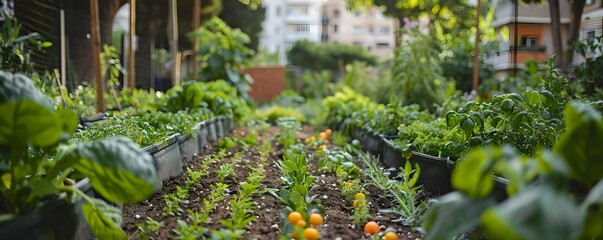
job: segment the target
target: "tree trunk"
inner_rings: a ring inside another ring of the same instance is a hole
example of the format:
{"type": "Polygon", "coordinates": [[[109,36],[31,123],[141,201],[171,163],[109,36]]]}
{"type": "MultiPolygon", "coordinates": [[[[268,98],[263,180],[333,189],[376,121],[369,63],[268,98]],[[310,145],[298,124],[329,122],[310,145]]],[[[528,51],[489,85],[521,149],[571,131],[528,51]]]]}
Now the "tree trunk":
{"type": "Polygon", "coordinates": [[[566,69],[565,58],[563,52],[563,47],[561,34],[560,17],[559,4],[559,0],[548,0],[550,13],[552,33],[553,45],[554,53],[556,56],[556,63],[558,67],[564,70],[566,69]]]}
{"type": "MultiPolygon", "coordinates": [[[[586,0],[573,0],[571,6],[571,10],[569,30],[566,43],[568,46],[569,50],[578,39],[581,21],[581,19],[586,0]]],[[[574,52],[570,50],[566,56],[566,60],[567,66],[571,66],[573,59],[574,52]]]]}

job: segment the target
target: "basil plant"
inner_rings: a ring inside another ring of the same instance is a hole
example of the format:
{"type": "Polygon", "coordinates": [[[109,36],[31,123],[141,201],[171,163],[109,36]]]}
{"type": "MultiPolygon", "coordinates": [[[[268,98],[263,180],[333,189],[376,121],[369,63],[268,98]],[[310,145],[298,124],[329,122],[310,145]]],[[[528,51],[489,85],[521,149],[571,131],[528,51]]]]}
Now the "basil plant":
{"type": "MultiPolygon", "coordinates": [[[[74,112],[54,105],[35,86],[31,79],[24,75],[4,72],[0,71],[0,235],[11,223],[20,222],[23,216],[38,213],[42,214],[42,225],[48,230],[35,237],[62,239],[73,237],[77,221],[72,221],[68,224],[59,224],[69,219],[76,219],[75,214],[58,211],[57,202],[67,202],[71,209],[71,213],[80,212],[88,223],[94,235],[100,239],[126,239],[127,235],[121,228],[121,210],[104,201],[120,204],[139,202],[149,197],[155,191],[156,172],[152,156],[140,150],[136,144],[124,137],[116,137],[88,143],[80,143],[69,141],[77,127],[77,119],[74,112]],[[78,179],[88,178],[95,191],[96,196],[100,195],[104,200],[98,199],[86,194],[69,182],[68,177],[78,179]],[[84,204],[73,204],[79,201],[84,204]]],[[[38,226],[34,231],[41,231],[38,226]]]]}

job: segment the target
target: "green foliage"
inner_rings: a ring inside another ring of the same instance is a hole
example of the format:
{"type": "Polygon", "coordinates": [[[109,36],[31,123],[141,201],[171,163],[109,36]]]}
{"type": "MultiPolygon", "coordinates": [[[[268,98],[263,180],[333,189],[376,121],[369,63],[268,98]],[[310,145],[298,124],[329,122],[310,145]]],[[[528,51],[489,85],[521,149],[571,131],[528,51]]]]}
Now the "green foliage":
{"type": "Polygon", "coordinates": [[[332,96],[325,98],[322,102],[323,107],[322,109],[322,113],[325,117],[324,123],[321,125],[332,127],[338,126],[346,120],[349,119],[359,126],[362,126],[373,117],[369,114],[374,114],[375,109],[383,106],[377,104],[367,97],[362,95],[347,87],[343,87],[341,91],[337,92],[332,96]]]}
{"type": "Polygon", "coordinates": [[[447,129],[446,122],[443,118],[438,118],[432,121],[414,121],[408,126],[403,124],[399,126],[398,131],[400,138],[394,141],[395,144],[400,147],[406,152],[411,150],[438,157],[452,157],[454,158],[462,156],[468,149],[463,143],[464,137],[460,128],[456,127],[451,129],[447,129]]]}
{"type": "Polygon", "coordinates": [[[281,118],[277,120],[277,125],[279,126],[280,130],[280,134],[278,138],[278,142],[283,145],[285,149],[289,149],[289,147],[298,142],[296,135],[299,130],[301,130],[301,123],[296,120],[292,118],[281,118]]]}
{"type": "Polygon", "coordinates": [[[85,199],[82,210],[94,234],[99,238],[126,239],[126,234],[120,229],[121,221],[121,211],[99,199],[92,198],[74,187],[65,185],[62,181],[74,170],[81,176],[87,177],[97,193],[105,199],[117,203],[133,203],[144,200],[154,192],[156,177],[152,156],[143,152],[130,140],[123,138],[110,138],[88,143],[66,143],[75,132],[77,121],[74,113],[60,107],[55,109],[49,100],[43,96],[30,79],[23,75],[0,72],[0,116],[0,149],[0,170],[3,184],[0,184],[0,196],[7,212],[0,218],[7,221],[40,208],[44,208],[42,200],[55,197],[60,193],[67,193],[69,197],[63,200],[73,202],[80,199],[85,199]]]}
{"type": "Polygon", "coordinates": [[[479,148],[469,153],[466,158],[453,172],[453,186],[460,191],[444,196],[428,213],[424,227],[427,231],[426,239],[435,239],[446,238],[469,230],[479,226],[492,239],[524,238],[529,239],[539,238],[554,239],[595,239],[603,237],[603,229],[599,223],[602,216],[600,211],[603,201],[603,175],[598,169],[602,157],[601,134],[603,130],[603,119],[600,114],[587,105],[575,101],[567,105],[565,122],[567,129],[562,135],[552,151],[545,150],[537,153],[535,157],[520,155],[511,147],[479,148]],[[499,173],[509,179],[507,190],[509,198],[497,204],[490,195],[493,190],[491,172],[499,173]],[[590,189],[589,193],[574,191],[570,184],[581,184],[590,189]],[[586,195],[585,201],[576,201],[575,195],[586,195]],[[449,221],[462,214],[464,221],[449,221]]]}
{"type": "Polygon", "coordinates": [[[333,43],[323,43],[319,44],[306,40],[302,40],[294,43],[287,53],[287,57],[291,65],[298,66],[313,71],[317,71],[319,72],[324,70],[339,71],[340,66],[344,66],[353,62],[358,61],[364,62],[370,65],[376,65],[376,57],[369,54],[366,50],[359,46],[333,43]]]}
{"type": "Polygon", "coordinates": [[[262,24],[264,21],[266,12],[265,8],[261,6],[261,1],[255,0],[243,0],[241,1],[222,1],[222,9],[218,16],[221,19],[225,22],[232,28],[240,28],[242,32],[249,36],[250,40],[247,46],[254,50],[258,50],[259,40],[263,28],[262,24]]]}
{"type": "Polygon", "coordinates": [[[253,58],[250,62],[250,67],[258,67],[277,66],[281,66],[279,52],[277,51],[273,53],[267,52],[269,51],[265,49],[261,49],[256,52],[256,53],[253,58]]]}
{"type": "Polygon", "coordinates": [[[196,112],[190,113],[180,111],[175,113],[169,112],[156,112],[140,115],[137,120],[142,123],[146,124],[146,123],[159,132],[163,132],[168,134],[179,133],[183,135],[191,137],[195,136],[199,129],[195,129],[196,124],[197,124],[212,117],[211,113],[196,112]]]}
{"type": "Polygon", "coordinates": [[[239,29],[232,29],[223,21],[217,17],[213,17],[208,20],[198,29],[190,33],[191,38],[198,38],[200,42],[200,48],[197,56],[201,63],[199,78],[203,81],[214,81],[220,79],[226,80],[230,85],[236,89],[239,95],[247,99],[250,85],[252,80],[249,76],[238,72],[247,62],[254,52],[244,45],[250,42],[250,37],[239,29]]]}
{"type": "Polygon", "coordinates": [[[206,114],[212,113],[215,115],[231,115],[237,123],[250,113],[250,108],[248,104],[237,95],[236,89],[230,86],[223,80],[218,80],[206,83],[203,82],[189,81],[181,86],[174,87],[166,92],[166,94],[159,99],[160,103],[158,109],[168,112],[172,112],[185,111],[189,113],[200,112],[206,114]]]}
{"type": "Polygon", "coordinates": [[[357,193],[364,192],[363,185],[361,182],[360,178],[356,178],[345,182],[341,182],[342,187],[341,188],[341,195],[346,199],[350,201],[351,201],[355,200],[355,196],[357,193]]]}
{"type": "Polygon", "coordinates": [[[127,117],[111,117],[103,121],[96,123],[92,127],[82,131],[77,132],[73,137],[75,141],[89,142],[114,136],[125,136],[142,147],[149,146],[156,143],[161,142],[171,135],[177,132],[175,129],[157,129],[147,122],[143,121],[140,117],[132,116],[134,117],[127,117]]]}
{"type": "Polygon", "coordinates": [[[299,122],[303,122],[306,120],[305,116],[301,113],[295,108],[289,107],[283,107],[278,105],[274,105],[266,109],[259,110],[261,109],[256,110],[256,118],[265,120],[275,122],[280,118],[292,118],[299,122]]]}
{"type": "MultiPolygon", "coordinates": [[[[470,92],[472,89],[473,65],[473,60],[474,56],[473,51],[474,45],[473,41],[474,35],[470,36],[467,36],[457,43],[442,51],[441,58],[442,75],[446,78],[455,81],[456,87],[464,92],[470,92]]],[[[494,78],[494,67],[490,64],[486,63],[485,60],[487,57],[484,50],[481,50],[479,68],[479,79],[482,80],[494,78]]],[[[487,46],[483,45],[479,47],[483,49],[487,46]]]]}
{"type": "Polygon", "coordinates": [[[446,94],[448,86],[447,80],[442,74],[442,69],[440,65],[440,60],[438,56],[438,51],[433,47],[434,43],[433,39],[420,33],[412,30],[409,34],[411,39],[401,47],[396,49],[394,61],[393,74],[394,86],[392,90],[396,95],[401,97],[408,104],[416,103],[422,108],[432,111],[436,110],[434,105],[438,105],[442,103],[446,94]]]}
{"type": "Polygon", "coordinates": [[[339,82],[337,89],[340,89],[342,84],[352,89],[360,94],[368,97],[378,103],[388,103],[391,93],[390,89],[393,85],[391,73],[392,61],[388,60],[375,66],[370,66],[364,62],[356,61],[345,66],[346,74],[339,82]]]}
{"type": "Polygon", "coordinates": [[[433,117],[426,111],[421,111],[419,105],[415,104],[405,106],[399,101],[392,99],[390,103],[382,109],[378,108],[366,126],[367,126],[372,130],[379,133],[389,135],[394,135],[400,125],[410,125],[416,121],[432,121],[433,117]]]}
{"type": "Polygon", "coordinates": [[[367,223],[368,219],[372,217],[370,214],[369,210],[370,210],[366,200],[364,196],[359,198],[355,199],[356,207],[355,205],[354,212],[352,217],[352,221],[358,226],[362,226],[362,225],[367,223]]]}
{"type": "Polygon", "coordinates": [[[44,48],[52,46],[52,43],[43,41],[41,36],[37,33],[31,33],[27,35],[20,36],[22,25],[15,20],[6,15],[3,11],[4,19],[2,26],[0,28],[0,70],[12,72],[21,72],[25,74],[30,75],[34,73],[34,67],[31,55],[36,51],[40,51],[44,48]]]}
{"type": "Polygon", "coordinates": [[[139,239],[144,240],[151,240],[156,239],[151,236],[158,231],[163,227],[164,227],[164,223],[162,222],[155,221],[155,220],[149,217],[147,217],[147,221],[144,223],[140,223],[136,224],[136,228],[137,227],[139,231],[137,235],[139,239]]]}
{"type": "Polygon", "coordinates": [[[597,66],[601,66],[603,63],[603,56],[594,53],[603,51],[603,35],[591,39],[587,39],[575,43],[573,50],[586,60],[574,68],[573,73],[575,76],[575,80],[585,88],[585,94],[588,96],[592,96],[603,89],[603,71],[597,66]]]}
{"type": "Polygon", "coordinates": [[[218,171],[218,177],[223,183],[223,181],[232,179],[235,175],[235,171],[233,165],[231,164],[224,164],[226,165],[221,165],[219,170],[218,171]]]}

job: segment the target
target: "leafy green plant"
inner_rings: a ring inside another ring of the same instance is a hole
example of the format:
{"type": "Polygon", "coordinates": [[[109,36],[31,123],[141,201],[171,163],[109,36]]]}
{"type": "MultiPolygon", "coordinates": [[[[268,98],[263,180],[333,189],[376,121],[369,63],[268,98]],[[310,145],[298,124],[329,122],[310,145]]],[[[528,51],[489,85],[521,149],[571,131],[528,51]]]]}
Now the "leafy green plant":
{"type": "Polygon", "coordinates": [[[319,44],[306,40],[302,40],[294,43],[287,53],[287,58],[290,64],[314,71],[320,71],[325,70],[338,71],[340,67],[356,61],[360,61],[371,65],[375,65],[377,61],[376,57],[369,54],[366,50],[361,47],[352,45],[331,43],[327,44],[319,44]]]}
{"type": "Polygon", "coordinates": [[[185,111],[189,113],[200,112],[204,114],[225,115],[233,116],[234,120],[238,122],[251,113],[250,105],[237,95],[237,90],[229,85],[225,80],[216,80],[209,83],[193,81],[188,81],[181,86],[174,87],[167,91],[158,101],[158,109],[168,112],[172,112],[185,111]]]}
{"type": "Polygon", "coordinates": [[[375,109],[385,107],[382,105],[378,105],[366,96],[361,95],[350,88],[344,86],[341,91],[337,92],[332,96],[323,99],[322,104],[322,113],[325,119],[323,125],[329,127],[335,128],[342,124],[347,120],[358,126],[362,126],[372,119],[375,109]]]}
{"type": "Polygon", "coordinates": [[[384,196],[388,194],[389,190],[393,188],[393,187],[396,182],[388,177],[390,172],[378,166],[378,159],[372,155],[368,153],[363,153],[359,155],[361,160],[365,165],[366,167],[362,173],[371,180],[366,182],[367,185],[371,185],[381,190],[384,196]]]}
{"type": "Polygon", "coordinates": [[[249,100],[248,94],[250,85],[252,80],[248,75],[238,72],[251,58],[253,51],[246,46],[250,41],[249,36],[238,29],[232,29],[223,21],[217,17],[213,17],[208,20],[198,29],[190,33],[191,38],[198,38],[200,42],[200,47],[197,58],[200,60],[201,64],[199,75],[200,80],[205,81],[212,81],[220,79],[226,80],[230,85],[236,89],[239,95],[245,99],[249,100]]]}
{"type": "Polygon", "coordinates": [[[137,235],[139,239],[144,240],[151,240],[156,239],[151,236],[155,233],[160,229],[166,225],[162,222],[155,221],[155,220],[149,217],[147,217],[147,221],[143,223],[140,223],[136,224],[136,228],[137,227],[139,231],[137,235]]]}
{"type": "Polygon", "coordinates": [[[279,126],[280,130],[280,134],[278,138],[278,142],[283,145],[285,149],[288,149],[289,147],[297,142],[296,134],[300,129],[301,131],[301,123],[292,118],[282,118],[277,120],[277,125],[279,126]]]}
{"type": "Polygon", "coordinates": [[[268,121],[272,121],[275,122],[280,118],[293,118],[300,122],[304,122],[306,120],[305,116],[301,113],[295,108],[289,107],[276,106],[272,106],[268,108],[263,110],[257,110],[256,113],[256,117],[259,119],[264,119],[268,121]]]}
{"type": "Polygon", "coordinates": [[[432,121],[433,117],[426,111],[421,111],[419,105],[415,104],[403,106],[401,101],[392,98],[389,104],[382,109],[377,109],[371,119],[367,124],[368,127],[375,132],[387,135],[395,135],[400,125],[409,125],[416,121],[432,121]]]}
{"type": "Polygon", "coordinates": [[[201,112],[187,113],[183,111],[173,113],[171,112],[160,112],[146,113],[139,116],[141,122],[146,123],[159,131],[165,132],[171,134],[175,133],[179,133],[186,136],[195,136],[198,131],[195,127],[198,123],[211,118],[214,114],[207,112],[201,112]]]}
{"type": "Polygon", "coordinates": [[[124,136],[139,144],[141,146],[149,146],[156,143],[161,142],[166,139],[170,135],[176,133],[176,129],[157,129],[147,122],[136,116],[130,117],[122,116],[124,117],[110,117],[103,121],[94,124],[93,127],[77,132],[74,136],[74,140],[78,141],[87,142],[98,140],[113,136],[124,136]]]}
{"type": "Polygon", "coordinates": [[[224,164],[226,165],[221,165],[219,170],[218,171],[218,178],[222,181],[228,180],[234,177],[235,176],[235,172],[234,168],[232,164],[224,164]]]}
{"type": "MultiPolygon", "coordinates": [[[[72,203],[83,198],[82,212],[93,233],[99,238],[126,239],[126,235],[121,229],[121,211],[102,200],[90,197],[77,188],[63,183],[67,176],[75,171],[77,176],[87,177],[97,193],[105,199],[117,203],[133,203],[144,200],[154,192],[156,177],[152,156],[140,151],[136,144],[125,138],[110,138],[88,143],[67,142],[76,129],[77,120],[73,112],[59,107],[55,109],[36,87],[30,79],[23,75],[0,72],[0,150],[0,161],[3,184],[0,184],[0,196],[7,212],[0,217],[2,223],[16,219],[21,215],[55,206],[43,204],[44,200],[55,197],[64,192],[67,197],[60,200],[72,203]]],[[[62,224],[60,229],[47,230],[57,233],[63,230],[73,234],[75,223],[62,224]]],[[[61,222],[68,220],[65,216],[45,216],[51,220],[61,222]]]]}
{"type": "Polygon", "coordinates": [[[201,238],[206,230],[200,226],[196,225],[190,225],[184,221],[180,219],[177,220],[178,226],[175,230],[174,228],[173,231],[176,235],[176,239],[188,240],[192,240],[201,238]]]}
{"type": "Polygon", "coordinates": [[[394,84],[392,91],[399,94],[406,103],[413,103],[418,104],[421,108],[429,110],[433,112],[435,109],[435,105],[440,104],[444,101],[448,86],[447,80],[442,74],[442,69],[440,65],[439,53],[433,46],[434,42],[431,36],[427,36],[417,31],[412,31],[408,33],[410,39],[407,43],[396,49],[394,60],[393,74],[394,84]]]}
{"type": "Polygon", "coordinates": [[[357,193],[364,192],[363,184],[359,178],[358,178],[350,180],[343,182],[342,180],[340,184],[341,186],[341,195],[345,198],[351,201],[355,200],[355,196],[357,193]]]}
{"type": "Polygon", "coordinates": [[[352,220],[356,225],[361,226],[366,223],[371,216],[369,211],[369,207],[365,198],[366,197],[360,197],[355,199],[354,214],[353,212],[352,220]]]}
{"type": "Polygon", "coordinates": [[[468,150],[464,143],[464,138],[459,127],[455,127],[451,129],[447,129],[446,121],[442,118],[438,118],[432,121],[415,121],[408,125],[401,124],[398,129],[399,139],[394,140],[394,142],[397,146],[401,147],[404,152],[410,153],[410,150],[439,157],[449,157],[456,158],[463,155],[468,150]]]}
{"type": "Polygon", "coordinates": [[[538,152],[532,157],[518,154],[511,146],[478,148],[469,153],[453,172],[452,184],[458,191],[441,197],[427,215],[423,227],[427,230],[426,239],[447,238],[478,227],[485,232],[490,239],[526,238],[567,239],[597,239],[603,236],[602,220],[603,216],[603,173],[597,169],[602,167],[603,152],[601,146],[603,134],[603,117],[590,106],[572,101],[565,109],[565,122],[567,129],[561,136],[551,151],[545,150],[538,152]],[[496,172],[508,178],[509,182],[506,189],[509,197],[498,204],[491,195],[495,180],[491,177],[490,172],[496,172]],[[575,185],[586,187],[586,191],[576,191],[575,185]],[[585,197],[583,201],[577,201],[575,196],[585,197]],[[461,216],[465,221],[451,221],[461,216]]]}
{"type": "Polygon", "coordinates": [[[390,186],[389,191],[394,200],[391,209],[379,210],[382,212],[393,213],[397,214],[401,217],[392,221],[397,222],[401,222],[405,225],[410,226],[419,226],[422,222],[422,218],[428,208],[428,204],[424,201],[420,201],[420,192],[421,194],[420,186],[417,186],[418,178],[420,174],[420,169],[417,163],[414,168],[408,160],[398,175],[401,179],[395,184],[390,186]]]}
{"type": "Polygon", "coordinates": [[[43,41],[41,36],[37,33],[34,32],[27,35],[21,36],[20,35],[22,24],[18,23],[16,19],[9,17],[3,11],[4,19],[2,26],[0,28],[0,69],[11,72],[21,72],[30,75],[34,73],[34,67],[31,55],[35,50],[39,51],[44,48],[52,46],[52,42],[43,41]]]}
{"type": "Polygon", "coordinates": [[[188,189],[186,188],[182,188],[179,186],[176,187],[176,192],[164,195],[164,200],[166,204],[166,205],[163,209],[163,215],[166,216],[174,216],[178,215],[183,212],[183,210],[180,205],[188,198],[188,189]]]}

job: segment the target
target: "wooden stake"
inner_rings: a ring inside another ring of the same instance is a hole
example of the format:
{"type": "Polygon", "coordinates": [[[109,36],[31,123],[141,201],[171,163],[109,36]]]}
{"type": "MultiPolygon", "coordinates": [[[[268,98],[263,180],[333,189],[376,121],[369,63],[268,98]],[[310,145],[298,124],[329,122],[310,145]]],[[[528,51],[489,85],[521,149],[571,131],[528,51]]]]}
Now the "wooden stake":
{"type": "Polygon", "coordinates": [[[481,0],[477,0],[477,4],[476,11],[477,9],[476,20],[476,34],[475,41],[474,54],[473,75],[473,92],[474,90],[477,94],[477,90],[479,82],[479,54],[480,34],[480,30],[479,26],[480,22],[480,14],[481,0]]]}
{"type": "MultiPolygon", "coordinates": [[[[191,78],[194,80],[198,80],[197,77],[197,68],[198,66],[197,57],[199,50],[200,46],[199,37],[195,37],[194,40],[194,51],[192,57],[193,59],[192,74],[191,78]]],[[[200,27],[201,9],[201,0],[195,0],[195,3],[193,17],[194,30],[196,30],[200,27]]]]}
{"type": "Polygon", "coordinates": [[[61,83],[59,87],[65,87],[66,85],[67,70],[66,61],[67,56],[66,55],[66,42],[65,37],[66,39],[65,30],[65,14],[64,9],[60,9],[60,42],[61,60],[60,58],[61,64],[61,77],[60,75],[61,80],[60,83],[61,83]]]}
{"type": "Polygon", "coordinates": [[[170,8],[171,18],[171,23],[172,31],[170,34],[172,42],[172,44],[171,48],[173,61],[172,84],[173,86],[177,86],[179,82],[179,73],[177,73],[177,66],[176,62],[178,61],[178,31],[177,4],[177,0],[171,0],[170,8]]]}
{"type": "Polygon", "coordinates": [[[135,84],[135,58],[134,43],[134,39],[136,32],[136,0],[130,0],[130,17],[128,39],[128,72],[127,70],[128,76],[128,81],[130,89],[130,95],[134,96],[135,84]]]}
{"type": "Polygon", "coordinates": [[[95,80],[96,84],[97,102],[97,112],[101,113],[105,111],[104,92],[104,82],[101,77],[100,56],[100,30],[99,26],[98,5],[98,0],[90,0],[91,31],[92,49],[92,58],[95,80]]]}

